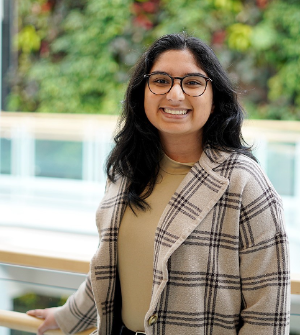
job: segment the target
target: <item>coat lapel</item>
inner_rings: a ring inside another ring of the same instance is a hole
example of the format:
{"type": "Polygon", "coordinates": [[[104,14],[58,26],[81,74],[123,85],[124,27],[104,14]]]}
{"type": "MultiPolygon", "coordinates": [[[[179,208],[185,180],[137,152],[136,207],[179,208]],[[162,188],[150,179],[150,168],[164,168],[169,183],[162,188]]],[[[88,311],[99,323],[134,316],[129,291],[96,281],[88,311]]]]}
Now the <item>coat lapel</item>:
{"type": "MultiPolygon", "coordinates": [[[[208,148],[203,153],[199,161],[193,167],[179,186],[166,207],[159,222],[155,237],[154,254],[154,277],[152,301],[151,306],[155,306],[164,287],[168,277],[167,268],[167,262],[169,258],[174,252],[188,237],[196,227],[200,224],[224,193],[228,187],[229,181],[213,171],[230,155],[225,153],[220,154],[208,148]]],[[[150,307],[149,314],[152,312],[150,307]]]]}

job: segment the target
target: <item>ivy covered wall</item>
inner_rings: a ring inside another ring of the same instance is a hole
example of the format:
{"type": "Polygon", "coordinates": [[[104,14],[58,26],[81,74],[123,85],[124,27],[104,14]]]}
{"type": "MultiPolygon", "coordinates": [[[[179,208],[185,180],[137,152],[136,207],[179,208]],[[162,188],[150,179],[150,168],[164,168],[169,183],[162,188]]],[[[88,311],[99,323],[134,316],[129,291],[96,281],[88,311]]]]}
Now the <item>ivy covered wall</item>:
{"type": "Polygon", "coordinates": [[[149,44],[163,34],[185,31],[190,34],[199,37],[211,45],[241,93],[241,97],[250,117],[257,118],[300,120],[300,82],[297,77],[300,72],[300,2],[295,0],[114,0],[17,0],[15,4],[15,28],[14,45],[17,61],[6,79],[10,84],[11,92],[6,101],[6,110],[58,113],[91,113],[118,114],[131,67],[149,44]]]}

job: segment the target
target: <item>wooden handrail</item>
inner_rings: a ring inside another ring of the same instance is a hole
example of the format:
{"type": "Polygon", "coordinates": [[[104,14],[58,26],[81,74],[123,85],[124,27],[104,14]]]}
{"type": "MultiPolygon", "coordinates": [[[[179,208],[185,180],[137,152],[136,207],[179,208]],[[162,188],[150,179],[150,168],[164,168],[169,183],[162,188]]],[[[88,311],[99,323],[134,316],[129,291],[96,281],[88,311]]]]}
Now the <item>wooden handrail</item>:
{"type": "MultiPolygon", "coordinates": [[[[12,329],[24,331],[33,333],[37,333],[37,330],[44,320],[22,313],[10,311],[0,310],[0,326],[12,329]]],[[[49,330],[44,333],[47,335],[62,335],[64,334],[59,328],[54,330],[49,330]]],[[[88,335],[96,329],[92,328],[81,332],[77,333],[77,335],[88,335]]]]}
{"type": "MultiPolygon", "coordinates": [[[[78,273],[87,274],[89,270],[89,263],[90,259],[83,259],[79,260],[74,257],[70,258],[62,257],[58,257],[57,255],[45,254],[36,252],[26,252],[23,250],[14,250],[6,249],[2,247],[0,250],[0,263],[10,264],[28,267],[33,267],[61,271],[74,272],[78,273]]],[[[291,276],[291,293],[294,294],[300,295],[300,274],[292,273],[291,276]]]]}
{"type": "Polygon", "coordinates": [[[67,233],[41,230],[29,228],[22,228],[5,226],[1,226],[0,229],[0,263],[53,270],[68,272],[87,274],[89,270],[89,263],[98,245],[98,236],[94,235],[85,235],[73,233],[67,233]],[[22,236],[22,241],[18,240],[18,236],[22,236]],[[66,243],[69,239],[73,243],[66,243]],[[65,242],[68,246],[67,248],[62,242],[65,242]],[[37,243],[28,242],[37,240],[37,243]],[[83,247],[78,248],[79,245],[83,247]],[[42,243],[38,241],[43,241],[42,243]]]}
{"type": "Polygon", "coordinates": [[[291,273],[291,293],[293,294],[300,295],[300,274],[293,273],[292,275],[291,273]]]}
{"type": "MultiPolygon", "coordinates": [[[[55,139],[80,141],[84,139],[84,128],[90,134],[98,134],[100,128],[113,133],[118,121],[118,115],[102,115],[80,114],[66,114],[52,113],[54,114],[27,112],[1,112],[0,125],[1,130],[8,139],[12,136],[11,129],[26,128],[33,134],[36,139],[55,139]]],[[[260,120],[245,120],[243,127],[243,133],[245,137],[261,137],[261,134],[269,140],[294,142],[300,140],[300,121],[260,120]]]]}
{"type": "Polygon", "coordinates": [[[59,271],[80,273],[83,274],[87,274],[89,270],[89,266],[90,258],[81,260],[70,257],[42,254],[23,251],[21,252],[15,250],[11,250],[0,247],[0,263],[15,265],[53,270],[59,271]]]}
{"type": "Polygon", "coordinates": [[[12,129],[25,129],[33,135],[35,139],[49,139],[62,140],[81,141],[86,138],[87,131],[89,135],[99,135],[99,128],[103,131],[107,131],[112,134],[116,127],[118,116],[114,115],[99,115],[77,114],[58,114],[26,113],[2,112],[0,119],[0,128],[7,139],[13,136],[12,129]]]}

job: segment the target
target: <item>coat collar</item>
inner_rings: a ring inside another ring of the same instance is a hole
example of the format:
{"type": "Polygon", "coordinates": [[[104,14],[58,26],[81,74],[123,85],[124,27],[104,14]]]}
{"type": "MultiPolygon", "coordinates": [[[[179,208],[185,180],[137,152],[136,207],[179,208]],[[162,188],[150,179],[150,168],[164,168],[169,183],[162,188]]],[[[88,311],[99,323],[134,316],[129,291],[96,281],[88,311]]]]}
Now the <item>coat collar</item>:
{"type": "Polygon", "coordinates": [[[219,150],[213,148],[209,145],[207,145],[204,149],[203,153],[200,158],[199,162],[209,167],[213,170],[226,161],[232,154],[232,153],[227,152],[219,150]]]}
{"type": "Polygon", "coordinates": [[[158,234],[156,240],[156,244],[159,249],[163,246],[173,249],[178,247],[201,222],[222,196],[228,187],[229,180],[218,173],[213,171],[229,157],[230,153],[221,152],[207,147],[202,154],[200,159],[192,168],[181,183],[167,205],[160,219],[158,226],[158,234]]]}

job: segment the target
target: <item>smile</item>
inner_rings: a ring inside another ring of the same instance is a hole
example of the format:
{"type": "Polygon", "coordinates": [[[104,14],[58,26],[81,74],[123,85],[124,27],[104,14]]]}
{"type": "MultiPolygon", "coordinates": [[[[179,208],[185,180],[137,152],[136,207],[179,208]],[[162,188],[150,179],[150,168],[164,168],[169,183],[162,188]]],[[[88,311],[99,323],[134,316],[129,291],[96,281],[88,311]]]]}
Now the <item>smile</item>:
{"type": "Polygon", "coordinates": [[[178,110],[163,108],[165,109],[163,109],[165,113],[175,115],[183,115],[187,114],[188,110],[178,110]]]}

